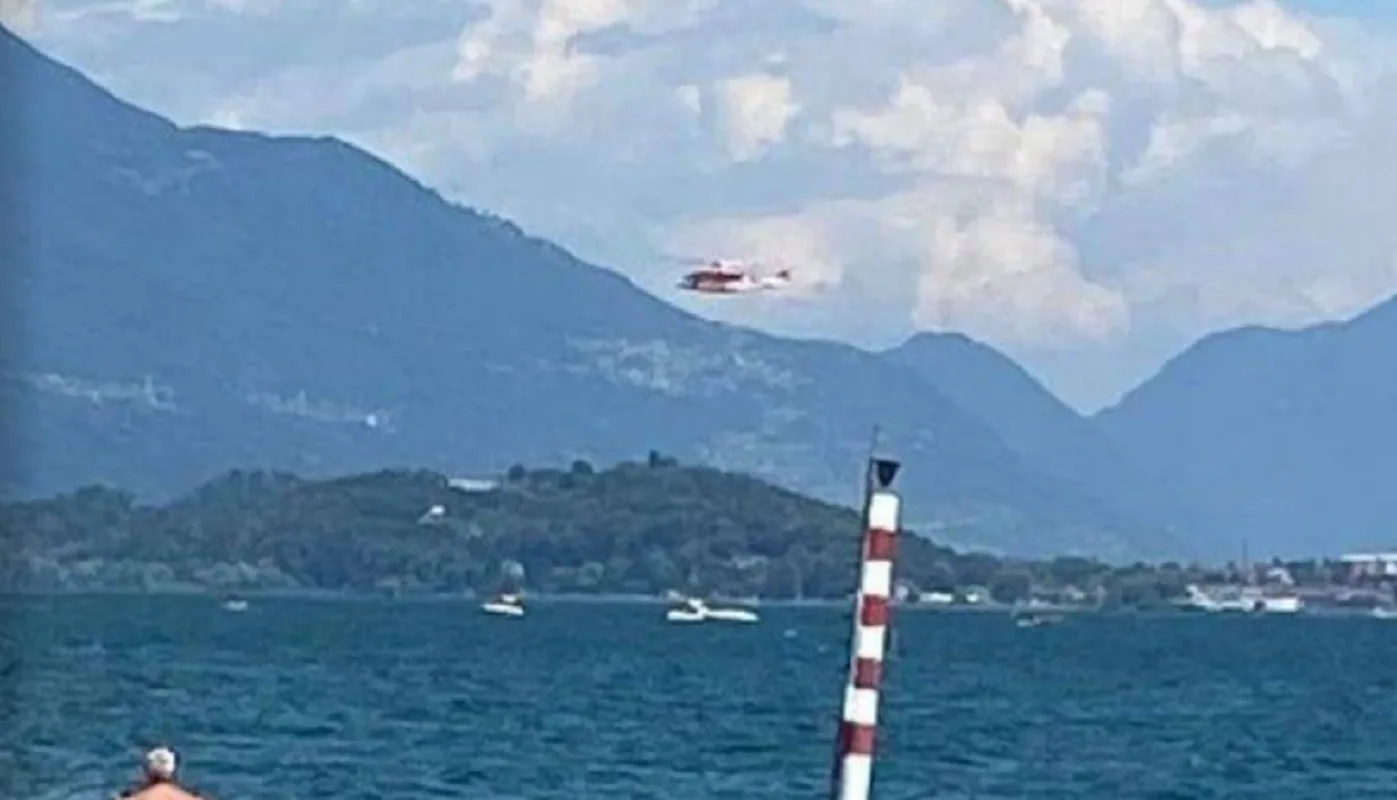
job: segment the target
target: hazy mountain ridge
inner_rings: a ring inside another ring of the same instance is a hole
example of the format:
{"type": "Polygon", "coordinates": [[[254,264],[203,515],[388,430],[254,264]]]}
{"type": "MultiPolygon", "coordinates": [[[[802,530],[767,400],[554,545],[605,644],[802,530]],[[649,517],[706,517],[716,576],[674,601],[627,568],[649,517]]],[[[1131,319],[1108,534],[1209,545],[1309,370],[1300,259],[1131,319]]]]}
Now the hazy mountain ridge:
{"type": "Polygon", "coordinates": [[[1170,532],[1169,537],[1187,557],[1200,554],[1191,542],[1208,529],[1208,522],[1176,490],[1169,478],[1134,460],[1094,422],[1067,405],[1014,360],[991,347],[959,333],[922,332],[884,353],[884,357],[918,375],[933,388],[986,422],[1009,448],[1040,468],[1143,519],[1149,519],[1170,532]]]}
{"type": "Polygon", "coordinates": [[[1293,331],[1251,327],[1210,335],[1169,362],[1159,374],[1095,417],[1098,425],[1137,458],[1167,472],[1217,520],[1216,552],[1236,553],[1243,538],[1251,540],[1253,552],[1308,553],[1383,547],[1397,529],[1397,494],[1391,490],[1391,477],[1397,469],[1397,371],[1392,369],[1392,347],[1397,341],[1397,299],[1391,299],[1348,321],[1293,331]]]}
{"type": "Polygon", "coordinates": [[[23,475],[0,477],[45,492],[102,479],[159,497],[177,493],[236,464],[318,474],[411,465],[457,474],[580,457],[616,461],[651,448],[762,476],[819,496],[850,502],[871,424],[878,422],[905,460],[910,523],[947,541],[1035,554],[1089,551],[1115,557],[1154,555],[1165,549],[1152,526],[1017,454],[985,423],[896,363],[845,345],[783,340],[698,319],[645,294],[613,272],[582,263],[555,245],[527,236],[510,223],[451,204],[384,162],[340,141],[179,127],[125,104],[6,33],[0,36],[1,74],[25,89],[18,134],[26,167],[21,279],[27,337],[0,384],[22,414],[23,475]],[[80,387],[152,387],[101,395],[80,387]]]}
{"type": "Polygon", "coordinates": [[[1125,479],[1133,468],[1114,443],[1091,422],[1061,401],[1016,362],[989,346],[958,333],[923,333],[884,353],[887,358],[899,365],[908,368],[949,399],[985,420],[1008,446],[1052,472],[1085,485],[1104,489],[1125,479]]]}

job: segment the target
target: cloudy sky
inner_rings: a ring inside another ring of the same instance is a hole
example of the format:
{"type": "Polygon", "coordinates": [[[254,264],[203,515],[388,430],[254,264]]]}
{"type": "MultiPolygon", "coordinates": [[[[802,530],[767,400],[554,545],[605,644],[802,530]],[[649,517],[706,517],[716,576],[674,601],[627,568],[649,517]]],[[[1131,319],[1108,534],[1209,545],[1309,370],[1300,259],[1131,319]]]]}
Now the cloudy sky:
{"type": "Polygon", "coordinates": [[[649,290],[701,313],[786,334],[837,338],[873,347],[890,345],[916,330],[960,330],[1009,352],[1073,405],[1089,410],[1111,401],[1201,334],[1241,324],[1297,325],[1348,316],[1397,291],[1397,162],[1385,159],[1397,134],[1397,3],[1378,0],[322,0],[0,0],[6,20],[51,54],[88,72],[123,96],[177,120],[283,132],[330,132],[362,144],[462,202],[503,213],[592,261],[621,269],[649,290]],[[793,266],[805,283],[791,296],[713,301],[675,295],[672,256],[712,254],[793,266]]]}

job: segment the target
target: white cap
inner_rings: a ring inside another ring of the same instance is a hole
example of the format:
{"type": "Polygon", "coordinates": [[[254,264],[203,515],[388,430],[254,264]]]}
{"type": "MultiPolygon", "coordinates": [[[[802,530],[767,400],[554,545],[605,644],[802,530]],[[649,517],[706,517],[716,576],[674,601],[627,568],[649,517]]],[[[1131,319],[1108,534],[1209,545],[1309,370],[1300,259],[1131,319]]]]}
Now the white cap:
{"type": "Polygon", "coordinates": [[[177,760],[173,751],[165,747],[159,747],[148,752],[145,757],[145,764],[147,772],[151,774],[167,780],[173,777],[177,766],[177,760]]]}

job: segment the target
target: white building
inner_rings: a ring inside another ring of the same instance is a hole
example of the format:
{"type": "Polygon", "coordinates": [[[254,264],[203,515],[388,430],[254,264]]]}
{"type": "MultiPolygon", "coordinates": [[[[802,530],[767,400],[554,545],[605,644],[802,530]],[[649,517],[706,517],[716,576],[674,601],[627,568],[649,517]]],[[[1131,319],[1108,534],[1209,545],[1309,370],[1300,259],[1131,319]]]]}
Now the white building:
{"type": "Polygon", "coordinates": [[[1351,577],[1397,577],[1397,553],[1389,552],[1387,553],[1357,554],[1346,554],[1340,557],[1340,562],[1347,565],[1351,577]]]}

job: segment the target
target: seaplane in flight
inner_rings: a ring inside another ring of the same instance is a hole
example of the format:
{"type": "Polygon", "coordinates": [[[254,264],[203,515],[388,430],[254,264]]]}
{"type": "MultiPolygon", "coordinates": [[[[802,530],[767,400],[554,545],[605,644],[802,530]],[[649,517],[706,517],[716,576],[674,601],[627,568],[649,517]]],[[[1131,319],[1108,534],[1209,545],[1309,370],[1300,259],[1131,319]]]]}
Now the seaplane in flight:
{"type": "Polygon", "coordinates": [[[677,287],[689,291],[710,294],[732,294],[784,289],[791,285],[792,277],[790,269],[780,269],[768,275],[762,275],[756,270],[740,262],[723,259],[709,259],[697,262],[698,267],[681,278],[677,287]]]}

